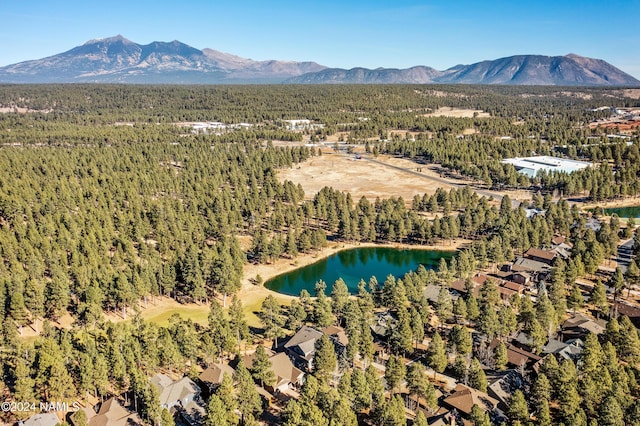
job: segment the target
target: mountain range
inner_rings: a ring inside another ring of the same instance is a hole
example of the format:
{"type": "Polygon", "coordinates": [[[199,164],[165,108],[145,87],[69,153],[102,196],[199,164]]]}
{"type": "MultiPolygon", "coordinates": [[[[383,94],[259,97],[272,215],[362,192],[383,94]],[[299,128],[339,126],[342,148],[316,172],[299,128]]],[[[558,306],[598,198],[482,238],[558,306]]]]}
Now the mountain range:
{"type": "Polygon", "coordinates": [[[564,56],[520,55],[466,65],[458,65],[443,71],[425,66],[417,66],[406,69],[382,68],[373,69],[359,68],[350,69],[328,68],[315,62],[299,62],[274,60],[256,61],[206,48],[200,50],[177,41],[167,42],[154,42],[142,46],[119,35],[114,37],[91,40],[66,52],[41,59],[22,62],[0,68],[0,83],[81,83],[198,84],[245,84],[268,83],[307,84],[399,84],[404,83],[427,84],[470,84],[600,86],[640,86],[640,81],[602,60],[571,54],[564,56]]]}

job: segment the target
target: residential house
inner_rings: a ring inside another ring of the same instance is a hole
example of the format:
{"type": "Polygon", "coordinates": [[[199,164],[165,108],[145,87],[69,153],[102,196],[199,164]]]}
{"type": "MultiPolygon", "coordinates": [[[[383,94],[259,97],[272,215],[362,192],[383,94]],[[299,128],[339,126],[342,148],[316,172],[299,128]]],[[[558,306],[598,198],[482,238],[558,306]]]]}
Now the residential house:
{"type": "Polygon", "coordinates": [[[312,362],[315,351],[315,343],[323,334],[323,333],[309,326],[302,326],[284,345],[285,351],[295,364],[305,370],[310,371],[312,367],[312,362]]]}
{"type": "Polygon", "coordinates": [[[321,331],[330,337],[336,347],[336,352],[339,356],[346,348],[349,342],[348,336],[344,328],[337,326],[331,325],[325,328],[321,331]]]}
{"type": "Polygon", "coordinates": [[[550,273],[552,268],[549,264],[532,259],[523,257],[517,257],[513,264],[510,267],[510,271],[513,273],[525,272],[530,274],[533,282],[538,282],[547,278],[550,273]]]}
{"type": "Polygon", "coordinates": [[[566,260],[570,258],[572,248],[573,248],[572,244],[567,241],[564,236],[555,236],[552,240],[552,246],[551,251],[556,252],[562,259],[566,260]]]}
{"type": "Polygon", "coordinates": [[[546,215],[546,211],[541,209],[533,208],[526,208],[528,209],[523,209],[525,210],[526,218],[528,219],[532,219],[536,217],[537,216],[544,216],[546,215]]]}
{"type": "MultiPolygon", "coordinates": [[[[519,368],[523,366],[530,367],[541,359],[541,357],[531,352],[508,343],[506,346],[507,352],[507,364],[511,367],[515,368],[519,368]]],[[[493,351],[498,344],[499,340],[495,339],[489,344],[489,350],[493,351]]],[[[522,332],[521,334],[526,337],[522,332]]]]}
{"type": "MultiPolygon", "coordinates": [[[[304,378],[304,372],[294,366],[290,358],[284,352],[276,353],[268,349],[266,349],[271,365],[271,371],[274,373],[275,379],[274,385],[264,386],[269,392],[274,393],[278,392],[285,393],[293,389],[298,389],[302,386],[304,378]]],[[[255,352],[242,357],[243,362],[247,368],[251,368],[255,359],[255,352]]]]}
{"type": "Polygon", "coordinates": [[[184,377],[178,380],[174,381],[169,377],[163,374],[157,374],[151,378],[151,383],[156,386],[159,392],[159,399],[162,407],[169,409],[179,404],[185,405],[189,402],[194,400],[200,393],[201,389],[188,377],[184,377]]]}
{"type": "Polygon", "coordinates": [[[206,387],[209,393],[213,393],[218,387],[222,382],[224,375],[226,374],[232,377],[235,371],[231,366],[225,363],[217,363],[211,365],[200,374],[199,377],[200,382],[206,387]]]}
{"type": "Polygon", "coordinates": [[[61,423],[57,416],[54,412],[50,412],[46,413],[40,413],[32,416],[23,422],[19,422],[19,426],[55,426],[61,423]]]}
{"type": "Polygon", "coordinates": [[[518,371],[512,369],[507,371],[500,377],[488,386],[488,394],[499,401],[498,407],[503,411],[507,411],[513,393],[517,390],[525,390],[526,382],[522,376],[518,371]]]}
{"type": "Polygon", "coordinates": [[[551,242],[553,246],[556,246],[567,243],[568,244],[566,239],[564,236],[560,235],[556,235],[552,238],[551,242]]]}
{"type": "Polygon", "coordinates": [[[564,322],[561,327],[562,340],[567,341],[572,339],[583,338],[590,333],[600,334],[604,332],[606,328],[606,322],[603,320],[595,320],[581,313],[576,313],[575,315],[564,322]]]}
{"type": "Polygon", "coordinates": [[[178,380],[174,381],[169,377],[163,374],[157,374],[149,380],[158,390],[160,403],[162,407],[174,412],[178,412],[191,425],[200,424],[205,415],[204,404],[199,397],[201,390],[191,379],[186,376],[178,380]]]}
{"type": "Polygon", "coordinates": [[[544,263],[548,265],[552,266],[559,254],[553,251],[552,251],[535,248],[530,248],[524,255],[525,258],[544,263]]]}
{"type": "MultiPolygon", "coordinates": [[[[433,284],[428,284],[423,291],[423,293],[426,299],[433,304],[437,304],[440,290],[441,286],[433,284]]],[[[383,334],[375,333],[383,336],[386,334],[383,334]]],[[[386,330],[386,325],[385,328],[386,330]]]]}
{"type": "Polygon", "coordinates": [[[524,294],[525,288],[523,285],[510,281],[503,281],[497,289],[503,301],[508,302],[513,295],[517,295],[521,297],[524,294]]]}
{"type": "Polygon", "coordinates": [[[615,305],[615,311],[619,315],[623,315],[627,316],[636,327],[640,327],[640,307],[623,302],[617,301],[615,305]]]}
{"type": "Polygon", "coordinates": [[[142,425],[144,424],[138,415],[126,409],[117,398],[112,397],[101,404],[96,416],[88,419],[89,426],[121,426],[142,425]]]}
{"type": "Polygon", "coordinates": [[[491,412],[498,406],[499,401],[485,393],[459,383],[455,388],[453,394],[443,399],[443,403],[453,408],[466,415],[470,415],[473,405],[478,405],[484,412],[491,412]]]}
{"type": "Polygon", "coordinates": [[[86,407],[80,407],[80,409],[69,416],[70,421],[72,426],[77,426],[84,425],[91,419],[97,415],[97,414],[91,405],[86,407]],[[86,422],[79,422],[77,417],[80,412],[84,412],[84,417],[86,420],[86,422]]]}
{"type": "Polygon", "coordinates": [[[470,279],[470,285],[467,280],[461,278],[453,281],[450,285],[450,289],[454,290],[460,295],[466,295],[470,287],[473,294],[476,298],[479,297],[480,289],[485,282],[491,277],[483,274],[479,274],[470,279]]]}
{"type": "Polygon", "coordinates": [[[511,275],[511,281],[521,285],[527,286],[532,283],[532,275],[527,272],[523,271],[521,272],[516,272],[511,275]]]}
{"type": "MultiPolygon", "coordinates": [[[[370,325],[371,330],[375,336],[379,338],[386,339],[395,325],[397,321],[388,311],[383,312],[379,312],[375,314],[370,325]]],[[[439,291],[440,286],[435,286],[439,291]]],[[[437,295],[436,300],[437,302],[437,295]]]]}
{"type": "Polygon", "coordinates": [[[584,342],[579,338],[577,339],[572,339],[566,342],[562,342],[555,339],[550,339],[549,341],[542,349],[542,354],[552,354],[559,358],[567,360],[570,359],[576,362],[582,353],[584,348],[584,342]]]}

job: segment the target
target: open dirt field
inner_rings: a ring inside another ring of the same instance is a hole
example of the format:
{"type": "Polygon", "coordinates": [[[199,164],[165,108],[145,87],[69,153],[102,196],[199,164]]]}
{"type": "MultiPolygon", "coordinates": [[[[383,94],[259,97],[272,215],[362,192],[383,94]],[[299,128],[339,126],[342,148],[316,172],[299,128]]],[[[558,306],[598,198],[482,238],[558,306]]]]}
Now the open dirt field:
{"type": "Polygon", "coordinates": [[[609,208],[635,206],[640,203],[640,196],[633,196],[609,201],[605,201],[596,203],[591,202],[583,203],[579,203],[579,207],[583,209],[590,209],[598,207],[609,208]]]}
{"type": "Polygon", "coordinates": [[[279,170],[278,175],[281,180],[288,180],[302,185],[307,198],[311,198],[324,187],[328,186],[338,190],[350,192],[355,202],[364,196],[373,201],[376,197],[385,198],[402,196],[406,201],[410,202],[414,195],[427,193],[432,194],[439,186],[449,190],[453,185],[434,180],[427,179],[431,177],[438,178],[438,174],[426,166],[419,165],[409,160],[392,158],[387,156],[379,156],[377,160],[415,171],[420,166],[424,177],[408,173],[405,171],[394,169],[362,159],[356,160],[354,156],[348,156],[324,151],[322,157],[315,157],[290,169],[279,170]]]}
{"type": "Polygon", "coordinates": [[[640,99],[640,89],[626,89],[622,91],[622,94],[623,96],[637,99],[640,99]]]}
{"type": "Polygon", "coordinates": [[[7,113],[16,113],[23,114],[37,112],[48,113],[52,111],[53,110],[37,110],[14,106],[0,106],[0,113],[4,114],[7,113]]]}
{"type": "Polygon", "coordinates": [[[606,122],[590,123],[589,126],[591,128],[598,128],[596,127],[605,128],[618,128],[622,132],[627,131],[631,131],[640,127],[640,121],[621,121],[623,122],[615,121],[610,122],[606,122]]]}
{"type": "Polygon", "coordinates": [[[442,107],[429,114],[423,115],[426,117],[435,117],[439,116],[461,118],[473,118],[475,113],[478,117],[485,118],[490,117],[490,114],[481,110],[464,109],[449,107],[442,107]]]}

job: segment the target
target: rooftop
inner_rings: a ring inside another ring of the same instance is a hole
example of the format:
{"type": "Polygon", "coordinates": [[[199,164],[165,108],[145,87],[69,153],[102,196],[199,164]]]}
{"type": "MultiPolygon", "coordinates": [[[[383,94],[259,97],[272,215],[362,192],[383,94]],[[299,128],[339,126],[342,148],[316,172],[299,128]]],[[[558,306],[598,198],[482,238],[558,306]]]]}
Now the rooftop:
{"type": "Polygon", "coordinates": [[[224,376],[226,374],[232,377],[234,372],[233,368],[227,364],[214,364],[210,366],[200,374],[199,378],[202,382],[206,383],[217,384],[221,384],[224,376]]]}
{"type": "Polygon", "coordinates": [[[517,171],[530,177],[535,177],[538,171],[542,170],[548,172],[561,172],[570,173],[591,166],[591,163],[555,157],[549,156],[533,156],[531,157],[503,159],[501,163],[508,164],[512,164],[517,171]]]}
{"type": "Polygon", "coordinates": [[[485,393],[464,385],[458,384],[455,389],[454,393],[443,400],[447,404],[466,414],[470,414],[472,409],[473,405],[477,405],[485,411],[491,411],[497,406],[498,401],[485,393]]]}

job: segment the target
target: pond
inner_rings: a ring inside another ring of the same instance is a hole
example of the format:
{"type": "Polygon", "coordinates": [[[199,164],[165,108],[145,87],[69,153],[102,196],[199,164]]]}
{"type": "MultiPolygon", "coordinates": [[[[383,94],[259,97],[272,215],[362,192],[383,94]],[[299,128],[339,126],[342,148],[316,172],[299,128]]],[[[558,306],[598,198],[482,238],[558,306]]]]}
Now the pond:
{"type": "Polygon", "coordinates": [[[626,206],[628,207],[610,208],[604,208],[604,214],[609,215],[615,214],[622,218],[629,218],[631,217],[636,218],[640,218],[640,206],[626,206]]]}
{"type": "Polygon", "coordinates": [[[265,287],[280,293],[297,296],[304,288],[313,296],[316,281],[322,280],[327,283],[326,293],[330,295],[334,282],[341,277],[347,285],[351,293],[356,293],[359,280],[364,279],[367,283],[371,276],[375,276],[381,285],[389,274],[399,278],[410,270],[414,270],[421,264],[428,269],[437,269],[440,259],[445,258],[448,262],[457,252],[447,251],[412,249],[400,249],[389,247],[364,247],[341,251],[317,262],[280,275],[265,282],[265,287]]]}

